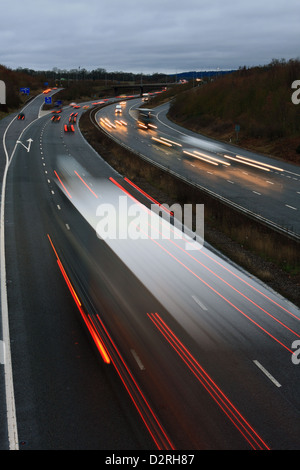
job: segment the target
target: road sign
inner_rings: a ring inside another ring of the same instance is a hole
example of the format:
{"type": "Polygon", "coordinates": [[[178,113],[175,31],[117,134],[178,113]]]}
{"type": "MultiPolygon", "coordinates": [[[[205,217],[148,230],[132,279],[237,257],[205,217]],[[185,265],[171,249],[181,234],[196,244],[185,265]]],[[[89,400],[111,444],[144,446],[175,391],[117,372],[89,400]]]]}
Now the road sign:
{"type": "Polygon", "coordinates": [[[20,92],[25,94],[29,95],[30,91],[30,88],[20,88],[20,92]]]}
{"type": "Polygon", "coordinates": [[[51,104],[52,102],[52,97],[45,97],[45,104],[51,104]]]}
{"type": "Polygon", "coordinates": [[[6,104],[6,86],[4,81],[0,80],[0,104],[6,104]]]}

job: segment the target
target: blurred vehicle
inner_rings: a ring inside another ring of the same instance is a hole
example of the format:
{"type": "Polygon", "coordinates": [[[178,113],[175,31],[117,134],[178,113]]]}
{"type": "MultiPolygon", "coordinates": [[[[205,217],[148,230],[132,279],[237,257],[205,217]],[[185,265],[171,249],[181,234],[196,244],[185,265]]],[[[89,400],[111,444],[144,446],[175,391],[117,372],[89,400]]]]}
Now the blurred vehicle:
{"type": "Polygon", "coordinates": [[[155,116],[152,111],[151,109],[144,108],[140,108],[136,111],[138,112],[137,122],[137,126],[142,129],[155,129],[158,127],[154,124],[155,120],[155,116]]]}
{"type": "Polygon", "coordinates": [[[115,113],[118,114],[122,114],[122,107],[119,103],[117,106],[116,104],[115,113]]]}
{"type": "Polygon", "coordinates": [[[25,118],[25,114],[23,113],[19,113],[17,119],[20,120],[24,120],[25,118]]]}
{"type": "Polygon", "coordinates": [[[64,131],[67,132],[74,132],[75,130],[73,125],[71,124],[65,124],[64,127],[64,131]]]}
{"type": "Polygon", "coordinates": [[[61,117],[60,115],[54,114],[51,119],[51,121],[56,122],[60,121],[61,117]]]}
{"type": "Polygon", "coordinates": [[[77,118],[78,114],[79,113],[71,113],[70,117],[69,118],[69,122],[72,123],[76,123],[77,118]]]}
{"type": "Polygon", "coordinates": [[[144,93],[142,99],[143,102],[148,102],[149,100],[149,94],[148,93],[144,93]]]}

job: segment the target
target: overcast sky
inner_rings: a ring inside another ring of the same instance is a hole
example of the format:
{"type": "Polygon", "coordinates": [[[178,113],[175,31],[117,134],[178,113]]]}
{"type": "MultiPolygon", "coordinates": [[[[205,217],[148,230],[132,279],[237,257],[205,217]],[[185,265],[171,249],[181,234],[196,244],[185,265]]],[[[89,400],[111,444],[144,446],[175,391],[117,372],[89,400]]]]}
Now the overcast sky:
{"type": "Polygon", "coordinates": [[[247,66],[268,64],[273,58],[280,59],[300,58],[300,0],[121,0],[0,0],[0,63],[11,68],[23,67],[38,70],[51,70],[55,67],[68,70],[82,68],[89,70],[103,68],[109,72],[122,71],[137,73],[177,73],[190,70],[229,69],[247,66]]]}

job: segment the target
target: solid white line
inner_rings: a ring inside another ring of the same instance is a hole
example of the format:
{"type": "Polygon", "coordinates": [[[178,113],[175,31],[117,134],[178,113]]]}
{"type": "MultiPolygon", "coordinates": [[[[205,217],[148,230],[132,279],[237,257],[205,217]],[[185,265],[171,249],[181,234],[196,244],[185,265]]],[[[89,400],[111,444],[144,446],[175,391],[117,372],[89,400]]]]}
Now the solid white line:
{"type": "MultiPolygon", "coordinates": [[[[2,322],[3,340],[5,344],[5,358],[4,365],[5,387],[6,411],[8,438],[10,450],[18,450],[19,448],[17,424],[14,393],[13,378],[11,355],[8,310],[6,272],[5,247],[5,218],[4,214],[5,210],[5,192],[8,169],[14,155],[17,144],[17,141],[9,160],[9,158],[5,142],[7,131],[16,118],[16,116],[9,124],[6,129],[3,136],[3,146],[6,158],[6,162],[3,176],[1,202],[0,229],[1,242],[0,249],[0,269],[1,277],[0,281],[1,285],[1,312],[2,322]]],[[[24,132],[32,123],[32,121],[21,133],[18,140],[21,138],[24,132]]],[[[25,109],[29,104],[22,108],[25,109]]]]}
{"type": "Polygon", "coordinates": [[[5,359],[4,364],[5,386],[6,409],[8,434],[9,448],[11,450],[18,450],[18,437],[15,404],[12,367],[11,356],[8,312],[6,276],[5,245],[5,222],[4,218],[5,196],[6,181],[9,164],[7,150],[3,139],[3,143],[6,156],[6,164],[2,184],[1,215],[1,226],[0,230],[1,234],[1,245],[0,249],[1,269],[1,314],[2,318],[3,340],[5,344],[5,359]]]}
{"type": "Polygon", "coordinates": [[[265,368],[258,362],[260,361],[255,360],[253,361],[260,370],[274,383],[277,387],[281,387],[281,385],[265,368]]]}

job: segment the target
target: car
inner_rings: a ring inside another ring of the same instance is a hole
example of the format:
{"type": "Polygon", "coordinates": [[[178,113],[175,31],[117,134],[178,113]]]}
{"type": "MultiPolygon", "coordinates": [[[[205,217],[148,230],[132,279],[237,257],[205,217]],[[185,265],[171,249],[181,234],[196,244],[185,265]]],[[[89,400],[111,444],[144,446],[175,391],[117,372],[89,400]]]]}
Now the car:
{"type": "Polygon", "coordinates": [[[120,105],[116,105],[115,112],[115,114],[122,114],[122,106],[120,105]]]}
{"type": "Polygon", "coordinates": [[[64,131],[67,132],[74,132],[75,130],[73,125],[65,124],[64,127],[64,131]]]}
{"type": "Polygon", "coordinates": [[[55,122],[60,121],[61,118],[62,117],[56,114],[54,114],[51,119],[54,123],[55,122]]]}
{"type": "Polygon", "coordinates": [[[76,123],[77,118],[78,114],[79,113],[71,113],[69,118],[69,122],[72,123],[76,123]]]}
{"type": "Polygon", "coordinates": [[[16,119],[20,120],[24,120],[25,118],[25,114],[23,113],[19,113],[18,116],[18,118],[16,119]]]}

